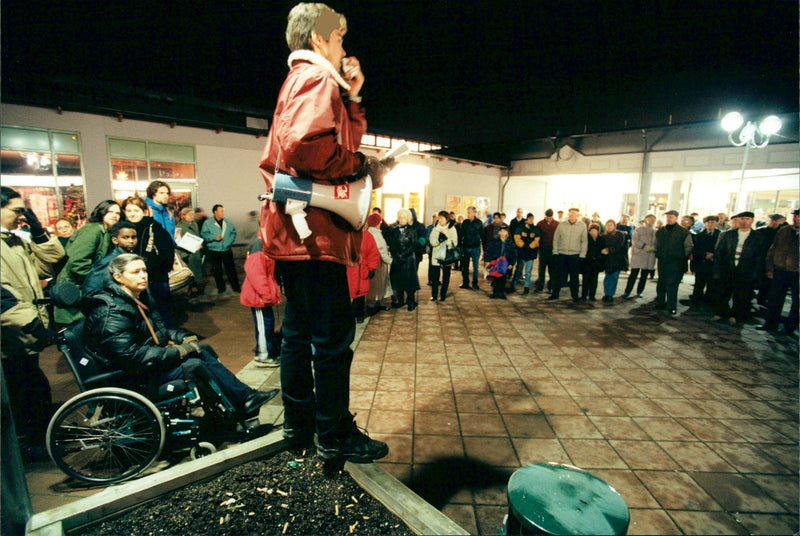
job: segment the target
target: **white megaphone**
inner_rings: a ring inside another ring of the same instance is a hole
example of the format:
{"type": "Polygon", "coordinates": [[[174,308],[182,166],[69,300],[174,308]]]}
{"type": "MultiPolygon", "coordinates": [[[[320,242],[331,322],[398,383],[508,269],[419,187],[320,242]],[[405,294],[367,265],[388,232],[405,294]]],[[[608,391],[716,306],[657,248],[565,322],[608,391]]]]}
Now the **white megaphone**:
{"type": "Polygon", "coordinates": [[[279,172],[274,175],[274,179],[272,192],[261,197],[285,205],[285,213],[292,217],[292,222],[301,240],[308,238],[312,234],[306,222],[306,213],[304,209],[308,206],[325,209],[342,217],[356,230],[360,230],[366,221],[369,211],[372,189],[372,179],[368,175],[358,181],[337,185],[325,185],[313,182],[309,179],[295,177],[279,172]]]}
{"type": "MultiPolygon", "coordinates": [[[[258,196],[261,201],[268,199],[274,202],[284,204],[285,213],[291,217],[294,227],[302,241],[312,234],[307,224],[305,208],[311,206],[330,211],[344,218],[354,229],[359,230],[363,227],[369,214],[372,191],[372,178],[368,175],[356,181],[337,185],[326,185],[312,182],[309,178],[295,177],[277,171],[274,176],[272,191],[258,196]]],[[[404,142],[386,155],[384,159],[401,157],[411,151],[404,142]]]]}

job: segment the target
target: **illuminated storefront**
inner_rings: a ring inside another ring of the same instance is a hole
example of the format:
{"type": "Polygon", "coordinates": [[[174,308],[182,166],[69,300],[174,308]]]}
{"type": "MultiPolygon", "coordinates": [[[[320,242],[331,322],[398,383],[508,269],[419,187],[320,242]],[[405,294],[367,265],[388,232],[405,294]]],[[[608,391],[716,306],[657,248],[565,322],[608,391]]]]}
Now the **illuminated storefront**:
{"type": "Polygon", "coordinates": [[[15,189],[24,197],[42,223],[51,228],[60,217],[69,219],[75,224],[81,224],[86,218],[86,199],[82,163],[80,134],[73,132],[3,126],[0,137],[2,162],[0,183],[5,186],[15,189]]]}

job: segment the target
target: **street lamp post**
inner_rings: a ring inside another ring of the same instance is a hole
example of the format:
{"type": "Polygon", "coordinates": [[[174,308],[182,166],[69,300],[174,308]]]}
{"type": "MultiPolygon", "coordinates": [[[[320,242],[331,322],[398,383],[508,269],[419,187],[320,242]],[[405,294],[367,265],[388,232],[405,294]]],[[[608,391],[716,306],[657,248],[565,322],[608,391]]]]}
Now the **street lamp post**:
{"type": "Polygon", "coordinates": [[[747,203],[742,200],[742,193],[746,166],[750,148],[763,148],[767,146],[771,136],[775,134],[780,130],[782,123],[780,119],[774,115],[767,116],[757,124],[748,120],[744,125],[744,118],[739,112],[733,111],[725,115],[721,122],[721,126],[728,134],[728,138],[731,144],[737,147],[745,146],[745,152],[743,158],[739,188],[736,200],[735,213],[747,209],[747,203]],[[738,136],[733,136],[739,130],[738,136]]]}

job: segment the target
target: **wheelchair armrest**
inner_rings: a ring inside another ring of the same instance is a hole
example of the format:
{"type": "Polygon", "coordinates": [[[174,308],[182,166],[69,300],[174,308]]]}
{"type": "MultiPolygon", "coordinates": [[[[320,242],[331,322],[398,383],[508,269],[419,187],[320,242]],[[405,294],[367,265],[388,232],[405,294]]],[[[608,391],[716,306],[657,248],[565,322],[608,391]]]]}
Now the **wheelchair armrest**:
{"type": "Polygon", "coordinates": [[[98,374],[90,377],[83,380],[83,383],[86,389],[89,389],[97,387],[110,385],[115,386],[123,383],[119,380],[125,375],[125,372],[121,370],[116,370],[110,372],[98,374]]]}

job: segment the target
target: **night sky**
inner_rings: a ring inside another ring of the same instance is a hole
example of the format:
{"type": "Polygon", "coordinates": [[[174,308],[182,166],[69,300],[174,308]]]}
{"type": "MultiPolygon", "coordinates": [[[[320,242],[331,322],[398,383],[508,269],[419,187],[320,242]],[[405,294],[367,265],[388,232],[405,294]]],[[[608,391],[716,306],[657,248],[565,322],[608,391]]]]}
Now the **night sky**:
{"type": "MultiPolygon", "coordinates": [[[[360,60],[367,79],[363,91],[370,131],[450,145],[513,140],[651,126],[679,123],[716,119],[719,112],[735,108],[751,115],[798,112],[798,2],[789,0],[637,1],[439,1],[333,0],[327,3],[347,16],[349,29],[343,46],[360,60]]],[[[2,1],[2,91],[18,92],[49,78],[107,82],[271,112],[286,70],[285,20],[293,2],[253,0],[207,2],[171,0],[148,2],[73,0],[45,2],[2,1]]]]}

